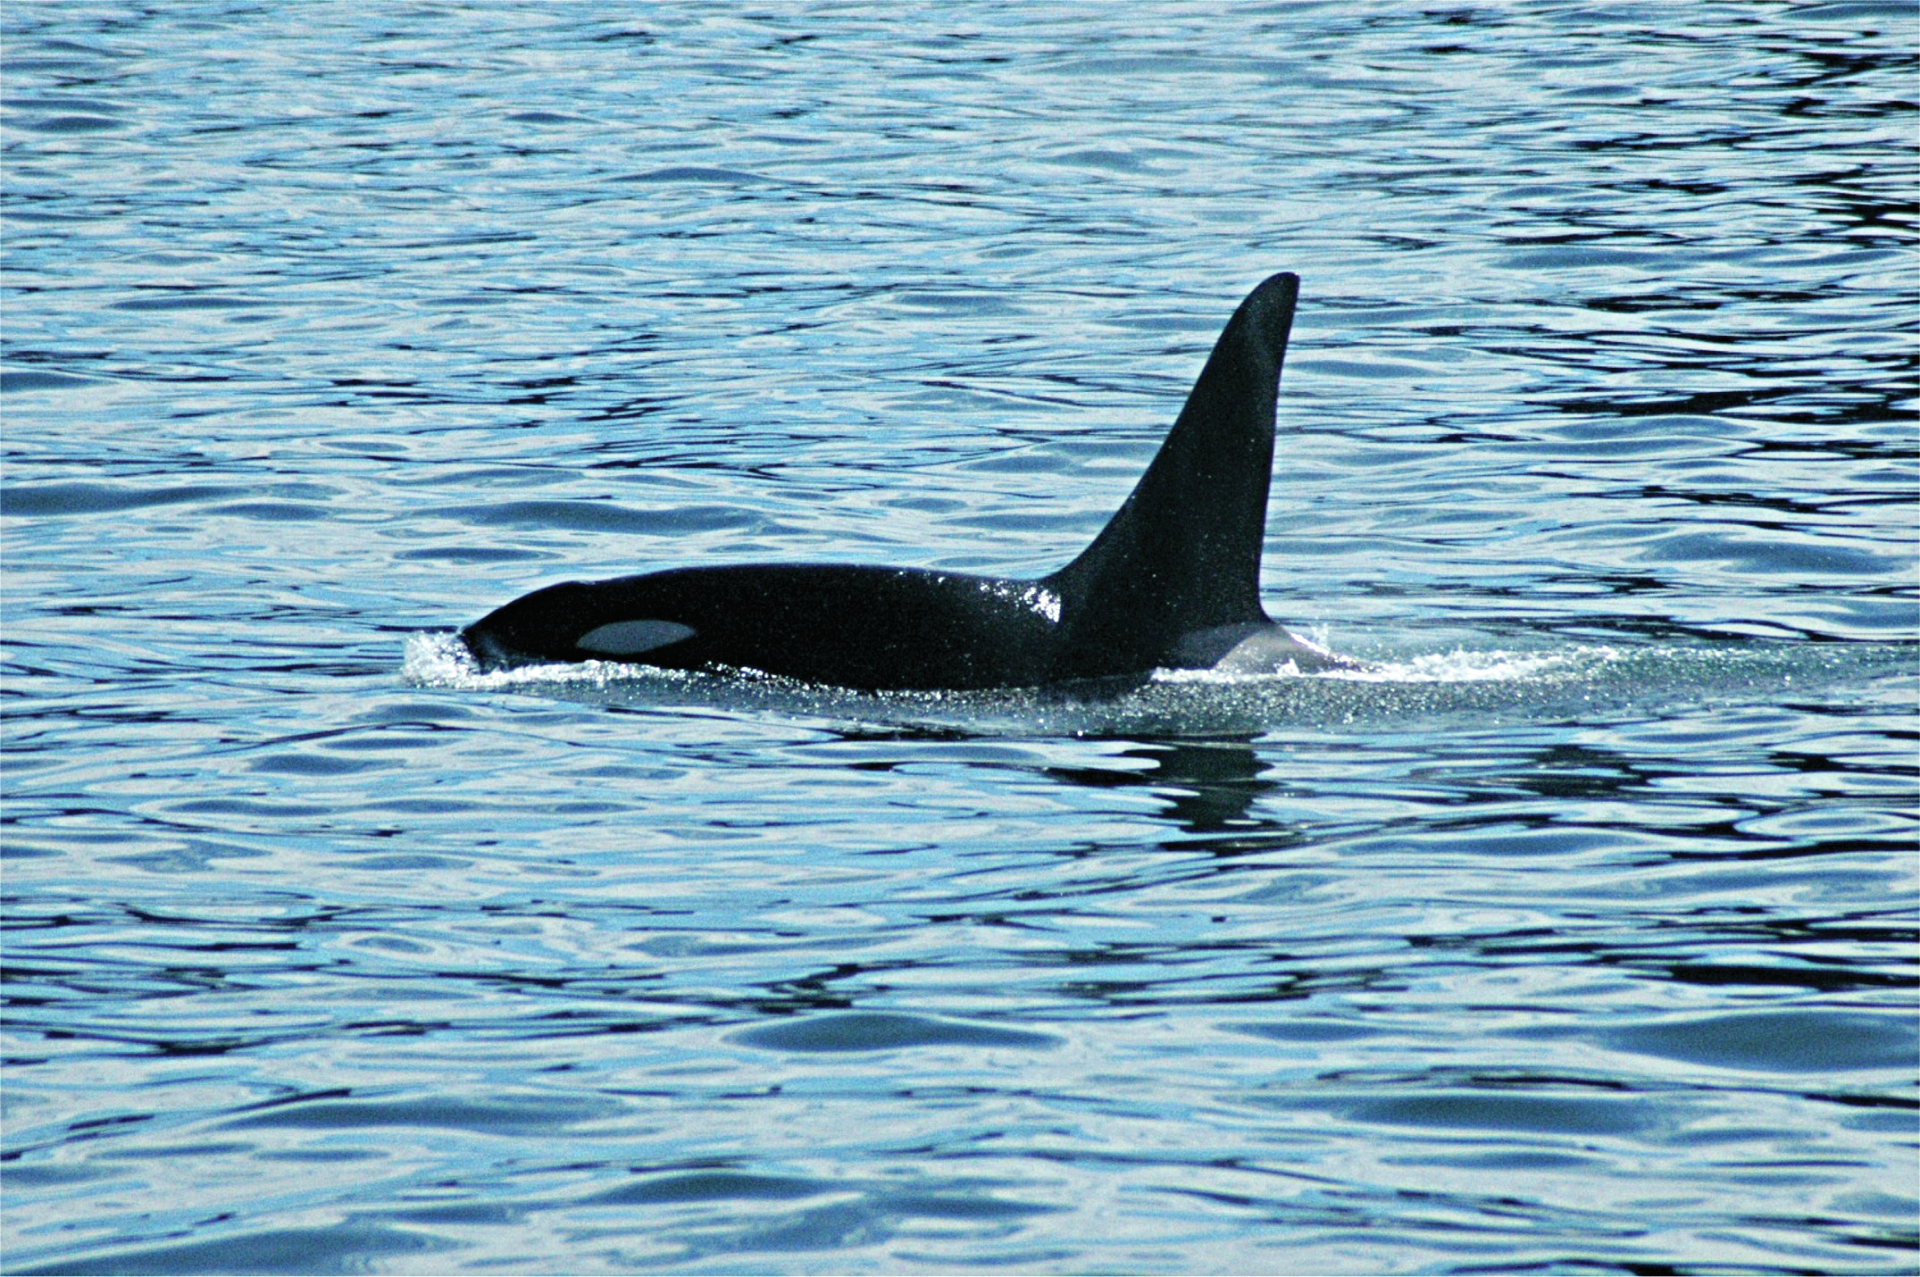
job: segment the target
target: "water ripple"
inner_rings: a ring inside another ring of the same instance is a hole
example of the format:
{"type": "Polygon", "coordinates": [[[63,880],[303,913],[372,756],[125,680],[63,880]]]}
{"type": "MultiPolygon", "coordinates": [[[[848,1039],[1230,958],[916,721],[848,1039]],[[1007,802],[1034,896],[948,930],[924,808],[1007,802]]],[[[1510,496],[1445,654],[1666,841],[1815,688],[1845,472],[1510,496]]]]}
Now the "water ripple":
{"type": "Polygon", "coordinates": [[[717,6],[125,7],[77,2],[6,9],[0,472],[5,1019],[1,1242],[13,1272],[640,1271],[1907,1271],[1913,1268],[1915,647],[1910,5],[1864,3],[1510,7],[969,5],[924,22],[881,7],[752,12],[717,6]],[[533,585],[693,563],[854,560],[1032,577],[1057,568],[1102,526],[1153,452],[1228,308],[1275,269],[1303,275],[1262,587],[1276,617],[1378,664],[1366,677],[1158,678],[1132,688],[905,697],[603,666],[480,676],[448,632],[533,585]]]}

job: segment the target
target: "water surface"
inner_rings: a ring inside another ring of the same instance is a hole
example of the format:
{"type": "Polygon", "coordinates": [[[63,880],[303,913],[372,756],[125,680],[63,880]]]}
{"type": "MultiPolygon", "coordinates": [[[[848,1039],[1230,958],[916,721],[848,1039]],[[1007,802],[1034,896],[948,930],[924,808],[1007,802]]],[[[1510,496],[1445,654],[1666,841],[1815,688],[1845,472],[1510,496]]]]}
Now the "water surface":
{"type": "Polygon", "coordinates": [[[884,6],[117,6],[77,2],[4,13],[3,667],[6,1035],[0,1260],[9,1271],[1910,1272],[1916,1262],[1915,707],[1912,13],[1909,4],[947,6],[923,16],[884,6]],[[447,633],[538,584],[688,564],[835,559],[1019,575],[1053,570],[1097,532],[1153,452],[1219,327],[1249,286],[1280,268],[1302,273],[1263,583],[1275,616],[1379,664],[1367,678],[1159,679],[1124,694],[893,695],[596,668],[479,677],[447,633]]]}

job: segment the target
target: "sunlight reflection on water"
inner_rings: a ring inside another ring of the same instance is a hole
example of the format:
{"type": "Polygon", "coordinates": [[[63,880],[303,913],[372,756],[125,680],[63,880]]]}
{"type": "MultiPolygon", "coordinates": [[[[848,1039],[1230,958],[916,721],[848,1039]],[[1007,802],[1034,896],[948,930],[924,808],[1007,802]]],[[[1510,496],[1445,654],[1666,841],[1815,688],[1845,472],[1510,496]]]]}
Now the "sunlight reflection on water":
{"type": "Polygon", "coordinates": [[[1126,6],[1093,14],[1015,5],[749,13],[716,6],[124,7],[76,3],[5,10],[4,369],[6,1072],[0,1237],[9,1271],[949,1271],[1910,1270],[1914,1261],[1913,440],[1908,5],[1740,3],[1674,7],[1126,6]],[[853,560],[1031,577],[1056,569],[1103,525],[1153,452],[1226,312],[1257,278],[1302,273],[1262,587],[1274,616],[1378,667],[1358,677],[1161,677],[1132,689],[895,696],[602,666],[478,676],[446,633],[535,585],[704,562],[853,560]]]}

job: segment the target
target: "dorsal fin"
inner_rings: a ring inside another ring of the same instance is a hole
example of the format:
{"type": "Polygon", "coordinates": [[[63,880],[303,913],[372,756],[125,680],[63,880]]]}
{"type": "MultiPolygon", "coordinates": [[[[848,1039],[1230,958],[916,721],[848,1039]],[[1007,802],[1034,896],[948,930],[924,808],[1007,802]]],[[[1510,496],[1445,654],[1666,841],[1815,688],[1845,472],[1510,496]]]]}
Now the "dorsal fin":
{"type": "Polygon", "coordinates": [[[1086,550],[1043,583],[1061,598],[1065,639],[1055,678],[1094,677],[1149,668],[1163,659],[1181,635],[1212,626],[1268,621],[1259,599],[1259,574],[1273,455],[1277,386],[1298,295],[1298,276],[1281,272],[1263,281],[1242,303],[1225,327],[1164,444],[1121,509],[1086,550]]]}

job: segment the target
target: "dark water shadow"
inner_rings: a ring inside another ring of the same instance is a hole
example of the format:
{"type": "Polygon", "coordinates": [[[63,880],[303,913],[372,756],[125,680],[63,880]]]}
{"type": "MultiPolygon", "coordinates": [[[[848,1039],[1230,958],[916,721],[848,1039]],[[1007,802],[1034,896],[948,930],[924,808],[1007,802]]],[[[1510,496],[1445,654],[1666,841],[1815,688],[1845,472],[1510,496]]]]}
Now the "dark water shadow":
{"type": "Polygon", "coordinates": [[[1164,798],[1160,817],[1190,834],[1246,833],[1282,828],[1278,823],[1252,814],[1253,803],[1262,795],[1278,788],[1278,782],[1263,777],[1268,768],[1254,748],[1252,736],[1244,735],[1213,740],[1146,740],[1122,751],[1118,757],[1149,762],[1151,770],[1057,767],[1045,769],[1044,774],[1067,784],[1097,789],[1148,788],[1164,798]]]}

